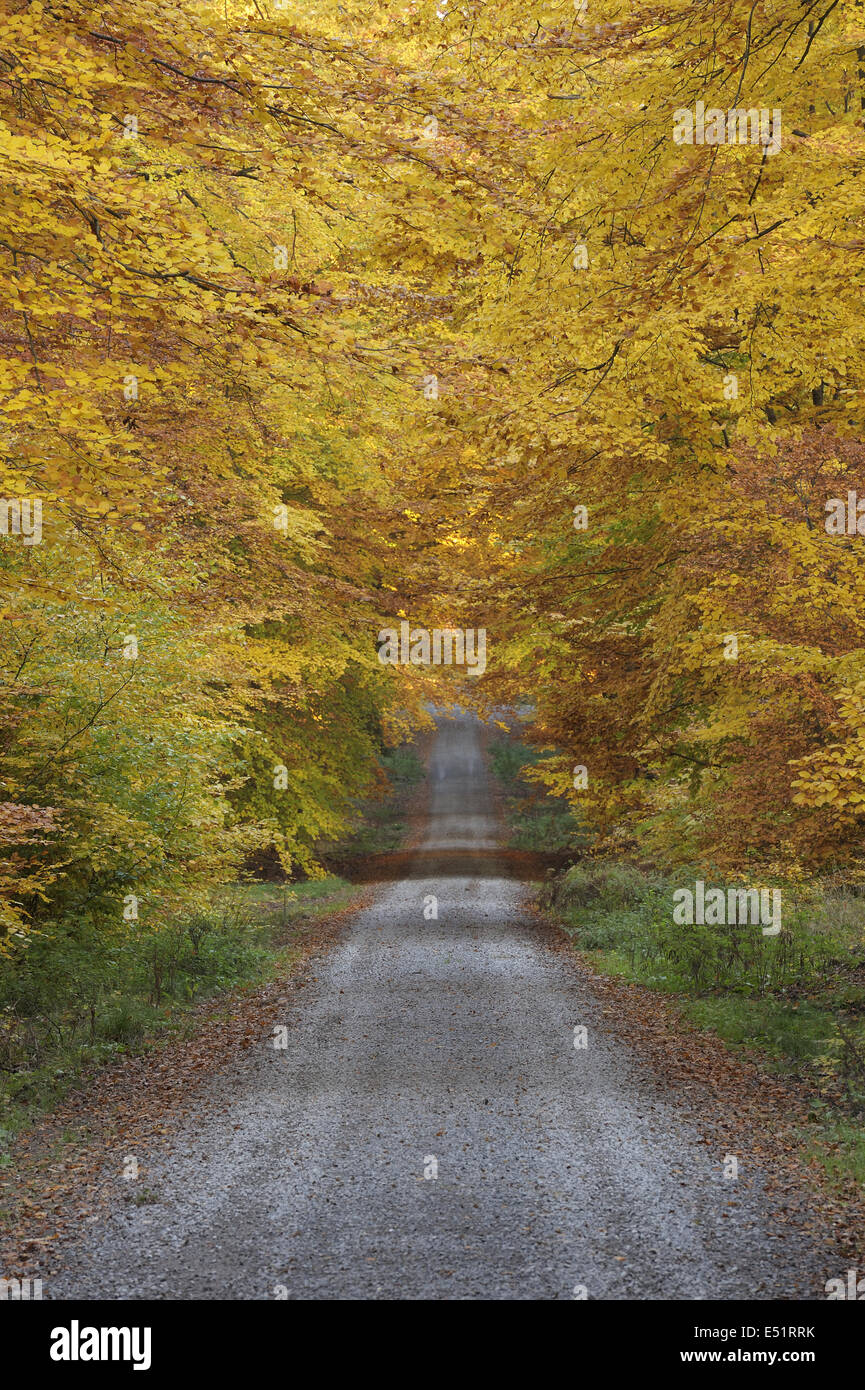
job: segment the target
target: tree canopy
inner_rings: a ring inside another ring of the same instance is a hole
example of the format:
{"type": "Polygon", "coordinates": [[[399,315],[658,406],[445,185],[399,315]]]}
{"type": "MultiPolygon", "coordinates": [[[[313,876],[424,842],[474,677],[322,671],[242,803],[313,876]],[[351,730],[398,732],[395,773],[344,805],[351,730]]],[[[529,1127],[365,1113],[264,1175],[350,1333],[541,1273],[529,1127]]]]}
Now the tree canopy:
{"type": "Polygon", "coordinates": [[[677,0],[663,7],[598,0],[526,6],[437,0],[395,6],[271,3],[9,3],[0,19],[0,386],[3,415],[0,560],[3,683],[0,920],[7,948],[57,911],[112,917],[128,892],[143,896],[154,915],[195,900],[266,845],[292,870],[315,872],[317,843],[344,827],[386,744],[399,738],[437,689],[492,707],[529,701],[537,739],[554,753],[535,768],[607,840],[664,860],[773,865],[795,872],[859,860],[865,807],[865,567],[857,507],[865,488],[862,429],[865,23],[862,4],[677,0]],[[377,658],[378,630],[403,621],[486,629],[487,672],[453,686],[453,672],[385,667],[377,658]]]}

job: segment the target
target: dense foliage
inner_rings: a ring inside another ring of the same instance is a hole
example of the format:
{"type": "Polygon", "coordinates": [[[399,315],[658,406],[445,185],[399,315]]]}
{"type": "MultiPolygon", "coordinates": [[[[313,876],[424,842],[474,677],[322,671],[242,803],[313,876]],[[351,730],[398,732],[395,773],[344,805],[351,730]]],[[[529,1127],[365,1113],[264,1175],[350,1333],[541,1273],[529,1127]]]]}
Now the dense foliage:
{"type": "Polygon", "coordinates": [[[41,537],[0,536],[3,779],[0,890],[5,948],[61,919],[106,932],[147,913],[155,924],[194,910],[256,852],[271,846],[289,869],[315,870],[317,843],[338,836],[426,685],[378,663],[375,633],[390,620],[485,627],[489,638],[488,673],[467,685],[486,706],[530,700],[546,756],[534,772],[607,838],[670,862],[801,867],[858,862],[865,809],[865,649],[862,536],[827,528],[826,502],[865,488],[862,424],[865,39],[861,7],[793,0],[549,3],[536,12],[512,3],[368,5],[269,3],[46,4],[9,0],[0,23],[3,497],[42,508],[41,537]],[[735,142],[685,143],[673,131],[696,110],[745,111],[735,142]]]}

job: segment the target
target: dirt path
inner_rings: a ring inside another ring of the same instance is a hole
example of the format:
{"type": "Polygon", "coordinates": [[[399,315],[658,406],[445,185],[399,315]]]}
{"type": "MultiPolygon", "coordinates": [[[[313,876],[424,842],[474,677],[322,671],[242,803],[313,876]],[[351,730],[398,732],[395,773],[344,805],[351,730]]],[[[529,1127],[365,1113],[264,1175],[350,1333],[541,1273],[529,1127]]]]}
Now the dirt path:
{"type": "Polygon", "coordinates": [[[830,1233],[775,1220],[767,1173],[743,1159],[738,1182],[724,1179],[724,1153],[708,1143],[636,1047],[610,1032],[602,999],[533,923],[500,849],[477,720],[442,721],[431,757],[427,835],[394,881],[378,887],[374,904],[356,916],[342,941],[316,964],[312,981],[285,1006],[283,1038],[263,1037],[237,1062],[213,1078],[199,1120],[181,1123],[167,1150],[141,1156],[137,1192],[147,1200],[121,1203],[64,1254],[64,1268],[50,1282],[51,1298],[181,1298],[572,1299],[576,1287],[593,1299],[819,1298],[832,1257],[830,1233]],[[586,1028],[587,1047],[575,1047],[575,1028],[586,1028]]]}

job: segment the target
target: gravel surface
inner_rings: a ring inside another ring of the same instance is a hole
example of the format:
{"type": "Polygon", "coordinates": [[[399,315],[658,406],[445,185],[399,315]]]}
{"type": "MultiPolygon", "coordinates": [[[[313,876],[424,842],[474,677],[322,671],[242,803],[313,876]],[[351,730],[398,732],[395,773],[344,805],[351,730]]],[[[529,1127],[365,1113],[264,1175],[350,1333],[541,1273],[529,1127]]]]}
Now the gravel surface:
{"type": "Polygon", "coordinates": [[[51,1298],[289,1299],[572,1299],[581,1292],[593,1299],[817,1298],[824,1255],[806,1234],[775,1223],[761,1173],[742,1159],[738,1181],[724,1180],[724,1154],[712,1150],[638,1055],[612,1034],[596,1000],[560,951],[553,950],[522,905],[524,889],[507,875],[507,856],[501,852],[478,720],[441,720],[431,759],[427,835],[397,880],[380,886],[374,905],[357,915],[339,945],[311,965],[312,981],[286,1004],[284,1048],[267,1036],[237,1065],[213,1078],[201,1120],[176,1130],[167,1151],[141,1156],[138,1183],[116,1183],[126,1199],[65,1254],[64,1271],[51,1279],[51,1298]],[[577,1027],[587,1029],[587,1047],[574,1047],[577,1027]]]}

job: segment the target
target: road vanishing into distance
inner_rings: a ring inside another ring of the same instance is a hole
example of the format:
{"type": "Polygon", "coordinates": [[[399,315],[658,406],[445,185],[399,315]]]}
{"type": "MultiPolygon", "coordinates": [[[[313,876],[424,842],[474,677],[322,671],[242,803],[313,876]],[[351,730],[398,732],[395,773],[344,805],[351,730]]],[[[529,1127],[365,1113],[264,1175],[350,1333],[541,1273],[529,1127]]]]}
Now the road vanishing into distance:
{"type": "Polygon", "coordinates": [[[168,1147],[145,1157],[146,1185],[156,1200],[117,1203],[67,1251],[47,1293],[51,1298],[488,1300],[820,1298],[822,1257],[803,1232],[778,1231],[760,1170],[749,1169],[748,1182],[724,1180],[723,1155],[708,1146],[638,1050],[617,1040],[584,980],[528,911],[501,841],[478,719],[440,717],[431,755],[427,822],[417,849],[394,859],[401,866],[331,948],[307,966],[311,979],[285,1006],[284,1048],[269,1035],[207,1083],[199,1118],[179,1126],[168,1147]],[[575,1047],[575,1029],[586,1028],[586,1047],[575,1047]]]}

